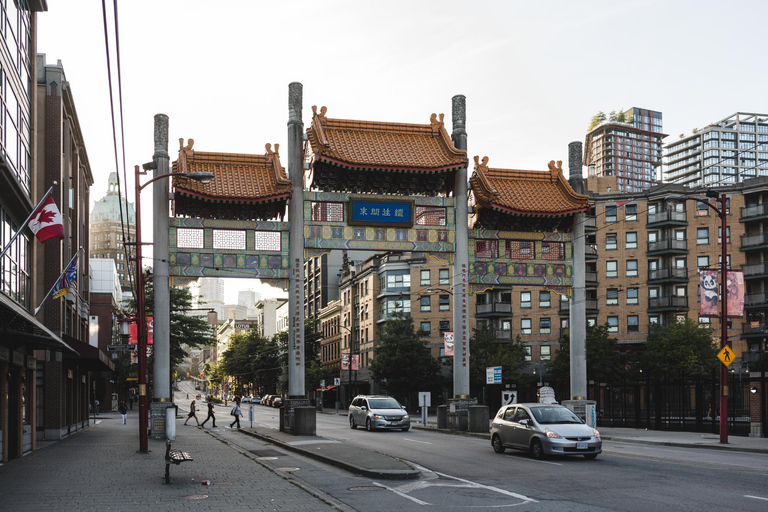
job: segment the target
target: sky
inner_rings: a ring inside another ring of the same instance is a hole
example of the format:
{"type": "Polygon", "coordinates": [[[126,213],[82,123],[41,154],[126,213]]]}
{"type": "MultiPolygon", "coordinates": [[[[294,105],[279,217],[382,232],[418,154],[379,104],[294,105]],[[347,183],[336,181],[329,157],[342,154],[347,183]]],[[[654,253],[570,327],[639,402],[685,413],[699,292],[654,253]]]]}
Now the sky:
{"type": "MultiPolygon", "coordinates": [[[[667,143],[736,112],[768,113],[765,31],[768,3],[762,0],[627,0],[469,1],[447,0],[391,0],[387,2],[327,1],[231,2],[192,0],[106,0],[109,55],[117,132],[114,138],[102,2],[95,0],[48,0],[48,11],[38,14],[38,52],[46,54],[47,64],[62,63],[74,100],[95,182],[91,190],[92,202],[105,195],[110,171],[128,172],[129,200],[133,201],[133,167],[152,160],[155,113],[169,115],[170,159],[178,157],[178,138],[195,139],[194,149],[202,151],[264,154],[265,143],[280,144],[283,166],[287,165],[288,84],[302,82],[304,128],[311,124],[311,105],[326,106],[330,118],[427,124],[432,113],[445,113],[446,128],[451,132],[451,98],[459,93],[466,97],[469,158],[488,155],[490,167],[545,170],[550,160],[562,160],[567,170],[567,144],[583,140],[593,114],[636,107],[662,111],[667,143]],[[117,47],[119,42],[122,114],[119,103],[117,47]],[[113,1],[117,3],[117,32],[113,1]]],[[[268,298],[282,293],[252,280],[230,280],[226,284],[226,302],[236,302],[237,289],[255,289],[268,298]]],[[[142,232],[151,233],[151,208],[143,207],[142,232]]]]}

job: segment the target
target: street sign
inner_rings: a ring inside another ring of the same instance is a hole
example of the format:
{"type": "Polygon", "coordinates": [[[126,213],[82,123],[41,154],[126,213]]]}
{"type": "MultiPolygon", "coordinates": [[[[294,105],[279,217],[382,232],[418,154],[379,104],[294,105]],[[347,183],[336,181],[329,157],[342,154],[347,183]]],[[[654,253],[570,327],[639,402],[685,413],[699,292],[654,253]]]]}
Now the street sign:
{"type": "Polygon", "coordinates": [[[730,347],[726,345],[717,355],[721,362],[727,367],[735,360],[736,356],[730,347]]]}
{"type": "Polygon", "coordinates": [[[502,369],[501,365],[496,367],[486,367],[486,384],[502,384],[502,369]]]}
{"type": "Polygon", "coordinates": [[[324,380],[320,380],[320,386],[322,391],[325,391],[325,380],[323,379],[324,380]]]}
{"type": "Polygon", "coordinates": [[[122,345],[113,345],[111,344],[107,346],[107,350],[110,351],[121,352],[132,351],[136,351],[137,349],[137,345],[130,345],[126,344],[122,345]]]}
{"type": "Polygon", "coordinates": [[[341,385],[341,378],[339,377],[335,377],[334,380],[334,385],[337,386],[341,385]]]}

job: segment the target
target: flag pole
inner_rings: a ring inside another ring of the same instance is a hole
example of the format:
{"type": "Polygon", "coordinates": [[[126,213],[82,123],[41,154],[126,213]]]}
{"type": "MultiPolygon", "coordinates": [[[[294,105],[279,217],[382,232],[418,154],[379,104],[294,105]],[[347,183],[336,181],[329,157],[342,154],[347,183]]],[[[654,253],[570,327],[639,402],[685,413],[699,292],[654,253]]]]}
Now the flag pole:
{"type": "Polygon", "coordinates": [[[14,235],[0,254],[0,261],[2,258],[10,248],[15,240],[24,229],[38,209],[53,191],[53,186],[51,186],[46,193],[34,208],[30,214],[14,235]]]}
{"type": "Polygon", "coordinates": [[[35,309],[34,314],[36,316],[43,305],[53,291],[53,290],[60,281],[62,277],[67,271],[72,263],[77,257],[82,249],[83,248],[79,248],[73,257],[70,261],[64,268],[64,269],[42,301],[39,306],[35,309]]]}

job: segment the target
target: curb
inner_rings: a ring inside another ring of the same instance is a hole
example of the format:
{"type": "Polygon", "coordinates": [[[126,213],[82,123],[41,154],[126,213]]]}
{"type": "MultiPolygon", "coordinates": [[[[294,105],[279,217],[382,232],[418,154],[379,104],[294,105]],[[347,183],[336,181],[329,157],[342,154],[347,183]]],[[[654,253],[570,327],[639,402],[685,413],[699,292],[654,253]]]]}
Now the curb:
{"type": "MultiPolygon", "coordinates": [[[[269,442],[287,450],[294,452],[353,473],[362,475],[370,478],[374,478],[392,480],[407,480],[416,479],[420,476],[421,472],[415,469],[407,470],[380,470],[364,468],[353,464],[334,459],[312,451],[308,451],[296,446],[285,443],[272,437],[247,430],[241,429],[240,432],[253,437],[269,442]]],[[[401,460],[404,465],[411,466],[401,460]]]]}
{"type": "Polygon", "coordinates": [[[662,446],[686,448],[707,449],[725,451],[749,453],[757,453],[768,454],[768,448],[755,448],[739,447],[731,445],[705,444],[700,444],[686,443],[667,441],[655,441],[602,435],[602,439],[610,441],[662,446]]]}

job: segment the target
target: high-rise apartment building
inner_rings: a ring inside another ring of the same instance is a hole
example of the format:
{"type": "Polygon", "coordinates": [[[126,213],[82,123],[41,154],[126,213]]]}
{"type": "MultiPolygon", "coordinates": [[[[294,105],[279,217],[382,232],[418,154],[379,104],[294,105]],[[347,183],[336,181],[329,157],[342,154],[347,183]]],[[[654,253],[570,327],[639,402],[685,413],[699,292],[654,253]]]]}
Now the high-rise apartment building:
{"type": "Polygon", "coordinates": [[[720,186],[738,182],[759,176],[768,176],[768,114],[762,114],[739,112],[696,131],[688,137],[681,135],[679,140],[667,144],[664,149],[665,181],[693,187],[704,186],[709,187],[720,186]]]}
{"type": "Polygon", "coordinates": [[[122,184],[122,191],[118,185],[118,177],[116,171],[109,174],[107,195],[96,201],[91,213],[90,246],[92,258],[110,259],[114,260],[123,293],[131,290],[132,277],[135,276],[135,247],[131,245],[125,245],[124,241],[134,241],[136,236],[136,217],[133,203],[129,203],[120,192],[125,193],[125,183],[122,184]]]}
{"type": "Polygon", "coordinates": [[[648,189],[659,182],[658,170],[662,161],[662,139],[667,136],[662,133],[662,113],[636,107],[598,123],[589,132],[586,137],[583,162],[589,169],[589,176],[616,176],[617,192],[636,192],[648,189]]]}

